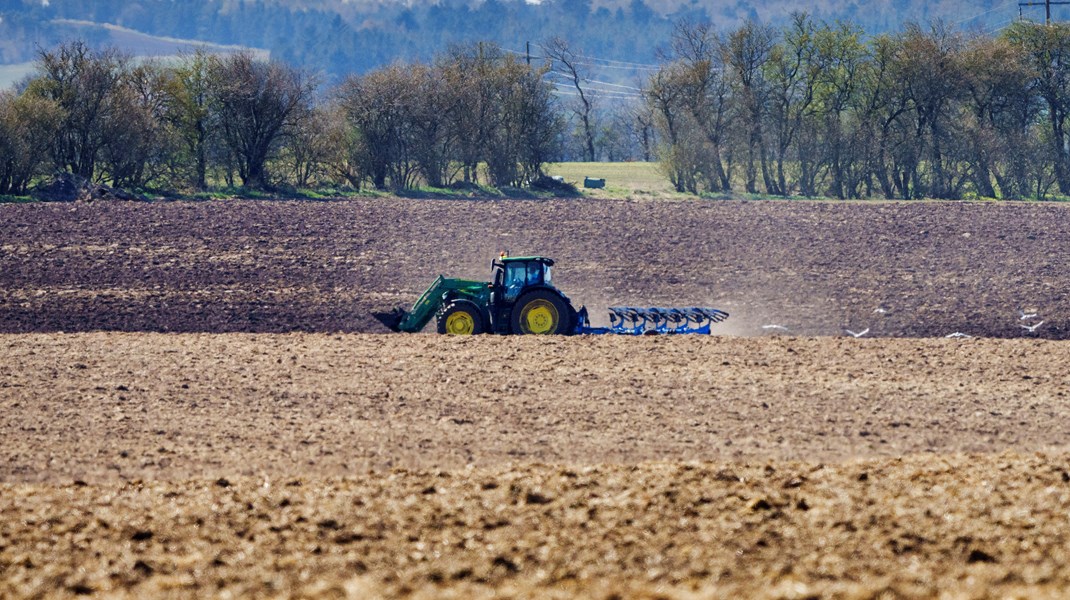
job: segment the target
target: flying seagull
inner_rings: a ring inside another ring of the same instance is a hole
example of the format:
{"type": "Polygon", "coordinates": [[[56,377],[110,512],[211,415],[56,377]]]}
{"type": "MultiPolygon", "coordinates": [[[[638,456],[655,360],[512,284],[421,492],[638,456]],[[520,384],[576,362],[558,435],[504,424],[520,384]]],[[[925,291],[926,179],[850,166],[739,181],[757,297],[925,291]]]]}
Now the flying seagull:
{"type": "Polygon", "coordinates": [[[877,307],[879,308],[874,309],[873,313],[883,314],[888,312],[888,310],[882,307],[877,307]]]}
{"type": "Polygon", "coordinates": [[[945,336],[946,338],[950,338],[963,339],[972,338],[973,336],[960,332],[955,332],[945,336]]]}
{"type": "Polygon", "coordinates": [[[867,328],[858,333],[854,332],[850,330],[845,329],[846,333],[847,333],[856,338],[859,338],[865,335],[869,332],[869,328],[867,328]]]}
{"type": "Polygon", "coordinates": [[[1025,320],[1034,318],[1038,317],[1038,313],[1036,311],[1028,313],[1023,310],[1019,311],[1020,316],[1020,320],[1025,320]]]}
{"type": "Polygon", "coordinates": [[[767,325],[763,325],[761,329],[770,330],[775,330],[790,331],[787,327],[781,325],[775,324],[769,324],[767,325]]]}
{"type": "Polygon", "coordinates": [[[1038,327],[1042,325],[1046,321],[1041,321],[1032,325],[1021,325],[1022,328],[1027,330],[1030,333],[1034,333],[1038,327]]]}

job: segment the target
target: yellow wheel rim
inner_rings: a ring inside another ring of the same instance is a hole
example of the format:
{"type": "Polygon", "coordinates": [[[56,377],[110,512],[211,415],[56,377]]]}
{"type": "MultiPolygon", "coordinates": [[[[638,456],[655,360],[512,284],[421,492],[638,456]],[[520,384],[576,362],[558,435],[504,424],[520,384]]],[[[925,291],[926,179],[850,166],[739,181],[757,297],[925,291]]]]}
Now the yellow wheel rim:
{"type": "Polygon", "coordinates": [[[447,316],[446,321],[446,330],[448,334],[457,335],[470,335],[474,334],[475,326],[475,321],[472,315],[463,311],[458,311],[447,316]]]}
{"type": "Polygon", "coordinates": [[[524,333],[537,334],[546,334],[555,331],[559,320],[559,315],[555,306],[549,301],[542,299],[536,299],[525,305],[521,312],[520,321],[524,333]]]}

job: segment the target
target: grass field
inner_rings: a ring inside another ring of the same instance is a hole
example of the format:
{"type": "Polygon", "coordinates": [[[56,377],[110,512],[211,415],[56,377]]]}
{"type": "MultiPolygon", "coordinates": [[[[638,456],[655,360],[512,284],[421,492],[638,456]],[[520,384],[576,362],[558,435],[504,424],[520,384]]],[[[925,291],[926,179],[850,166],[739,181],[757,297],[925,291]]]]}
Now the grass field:
{"type": "Polygon", "coordinates": [[[628,162],[622,163],[592,162],[570,162],[549,164],[546,170],[550,176],[563,176],[567,182],[576,184],[587,195],[592,197],[621,198],[649,195],[654,196],[677,195],[668,179],[659,169],[659,164],[654,162],[628,162]],[[602,189],[583,189],[584,177],[601,178],[606,179],[606,187],[602,189]]]}

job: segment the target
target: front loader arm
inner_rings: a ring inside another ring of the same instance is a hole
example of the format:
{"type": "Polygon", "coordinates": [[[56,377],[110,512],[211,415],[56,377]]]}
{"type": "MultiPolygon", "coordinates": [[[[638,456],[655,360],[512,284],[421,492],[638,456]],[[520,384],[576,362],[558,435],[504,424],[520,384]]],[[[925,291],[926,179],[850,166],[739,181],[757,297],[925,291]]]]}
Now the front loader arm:
{"type": "Polygon", "coordinates": [[[469,295],[486,287],[486,283],[483,282],[446,278],[440,274],[417,300],[409,311],[402,311],[396,329],[403,332],[414,333],[422,330],[442,306],[444,299],[448,292],[461,292],[469,295]]]}

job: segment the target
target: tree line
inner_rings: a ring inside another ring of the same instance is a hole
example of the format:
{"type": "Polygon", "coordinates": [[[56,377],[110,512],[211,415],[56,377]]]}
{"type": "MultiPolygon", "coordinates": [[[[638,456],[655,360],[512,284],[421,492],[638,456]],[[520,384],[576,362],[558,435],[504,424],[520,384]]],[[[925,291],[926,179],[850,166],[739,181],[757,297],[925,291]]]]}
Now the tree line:
{"type": "Polygon", "coordinates": [[[799,13],[783,28],[752,21],[725,33],[703,23],[680,21],[649,78],[630,85],[596,81],[584,53],[558,37],[542,43],[533,62],[490,43],[456,46],[427,63],[397,64],[347,78],[327,88],[306,70],[242,53],[218,55],[195,53],[170,62],[137,62],[113,50],[95,50],[79,41],[40,53],[36,74],[13,91],[0,93],[0,194],[22,194],[37,177],[61,170],[119,187],[194,190],[218,186],[261,188],[370,185],[385,190],[466,185],[520,186],[540,179],[544,163],[565,159],[658,160],[677,191],[695,194],[747,193],[780,196],[852,198],[1045,198],[1070,194],[1070,25],[1015,22],[996,36],[966,33],[942,26],[909,25],[900,32],[869,37],[851,23],[827,23],[799,13]],[[606,95],[604,86],[634,91],[606,95]]]}
{"type": "Polygon", "coordinates": [[[259,61],[246,52],[219,56],[196,52],[175,62],[135,62],[113,49],[95,50],[79,40],[40,54],[36,75],[13,91],[0,92],[0,194],[24,194],[34,178],[59,170],[118,187],[194,191],[222,185],[258,189],[285,186],[345,185],[358,189],[367,182],[379,189],[404,189],[419,185],[443,187],[460,183],[518,187],[538,176],[543,164],[555,156],[563,125],[542,72],[492,45],[457,46],[431,64],[397,65],[346,78],[337,86],[321,91],[307,71],[278,62],[259,61]]]}
{"type": "Polygon", "coordinates": [[[679,192],[713,193],[737,190],[781,196],[798,195],[843,198],[1039,198],[1070,195],[1070,25],[1015,22],[997,36],[964,33],[942,26],[907,25],[902,32],[865,39],[857,27],[845,23],[828,24],[798,13],[790,25],[777,29],[753,21],[725,34],[701,24],[680,24],[674,33],[663,67],[648,81],[643,109],[654,123],[662,144],[661,158],[668,176],[679,192]]]}

